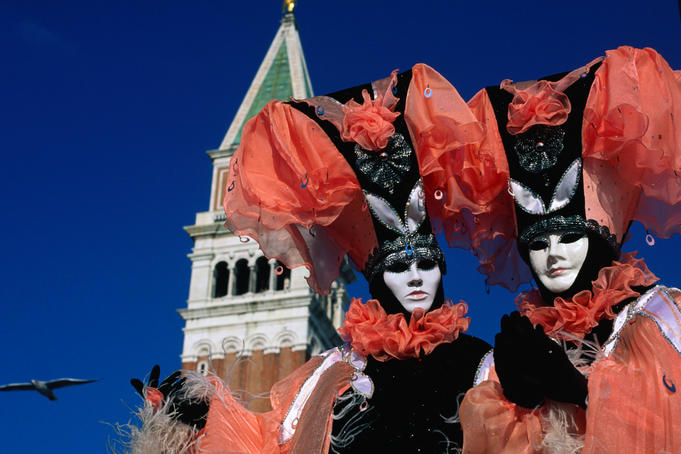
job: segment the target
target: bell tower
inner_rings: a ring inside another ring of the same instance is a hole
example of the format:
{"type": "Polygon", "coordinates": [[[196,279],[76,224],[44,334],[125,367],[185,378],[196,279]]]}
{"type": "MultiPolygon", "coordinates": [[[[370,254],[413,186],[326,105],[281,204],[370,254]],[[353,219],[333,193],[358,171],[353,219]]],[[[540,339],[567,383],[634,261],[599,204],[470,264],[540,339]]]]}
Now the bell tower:
{"type": "Polygon", "coordinates": [[[269,399],[261,397],[274,383],[302,364],[309,356],[339,344],[336,328],[341,324],[345,308],[349,304],[344,284],[355,277],[348,268],[342,274],[346,279],[334,282],[331,293],[325,296],[315,295],[307,285],[305,268],[289,270],[276,261],[265,258],[254,240],[236,237],[223,226],[225,215],[221,204],[224,194],[229,162],[240,142],[243,125],[272,99],[306,98],[313,95],[294,14],[295,1],[285,0],[280,26],[218,149],[207,151],[213,166],[209,210],[196,213],[195,224],[184,228],[195,243],[189,256],[192,266],[187,308],[178,311],[185,321],[183,350],[181,356],[183,369],[213,372],[229,382],[230,389],[243,392],[243,399],[252,410],[264,411],[269,408],[269,399]]]}

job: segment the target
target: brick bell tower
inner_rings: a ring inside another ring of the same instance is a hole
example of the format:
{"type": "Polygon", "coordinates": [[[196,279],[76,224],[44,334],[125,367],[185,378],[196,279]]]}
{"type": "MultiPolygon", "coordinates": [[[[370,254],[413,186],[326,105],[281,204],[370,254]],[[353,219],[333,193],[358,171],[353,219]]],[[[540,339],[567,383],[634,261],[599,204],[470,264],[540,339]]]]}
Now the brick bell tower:
{"type": "Polygon", "coordinates": [[[266,394],[274,382],[284,377],[306,361],[308,357],[341,343],[335,329],[340,326],[348,300],[344,283],[355,279],[349,268],[343,270],[344,279],[334,282],[330,295],[322,296],[313,293],[306,283],[307,270],[303,268],[288,270],[280,264],[263,256],[255,241],[234,236],[223,226],[225,215],[221,205],[230,158],[238,146],[243,125],[272,99],[307,98],[313,94],[293,11],[294,0],[286,0],[280,26],[219,148],[208,152],[213,168],[209,210],[197,213],[195,224],[184,228],[194,242],[192,253],[188,255],[192,264],[191,278],[187,308],[178,310],[185,321],[182,360],[182,369],[197,370],[205,374],[212,372],[229,382],[230,389],[241,394],[244,401],[251,410],[264,411],[269,409],[269,400],[266,394]]]}

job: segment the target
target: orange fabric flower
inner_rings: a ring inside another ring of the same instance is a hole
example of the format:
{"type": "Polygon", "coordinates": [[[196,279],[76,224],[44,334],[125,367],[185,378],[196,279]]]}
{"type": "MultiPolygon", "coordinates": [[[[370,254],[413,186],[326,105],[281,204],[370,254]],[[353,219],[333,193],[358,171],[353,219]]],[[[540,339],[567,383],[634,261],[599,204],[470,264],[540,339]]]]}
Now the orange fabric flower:
{"type": "Polygon", "coordinates": [[[341,138],[345,141],[352,141],[357,143],[366,150],[378,151],[386,147],[389,139],[395,132],[393,122],[400,114],[385,105],[384,101],[388,101],[384,95],[378,95],[376,99],[372,100],[367,90],[362,90],[363,104],[358,103],[352,99],[343,106],[344,115],[341,134],[341,138]]]}
{"type": "Polygon", "coordinates": [[[537,289],[522,293],[516,298],[516,303],[521,313],[527,316],[533,324],[541,324],[546,334],[569,340],[573,339],[560,335],[561,331],[581,339],[595,327],[602,318],[613,319],[617,316],[613,311],[612,307],[628,298],[641,296],[630,287],[651,285],[659,280],[647,267],[642,259],[636,259],[634,253],[624,253],[620,262],[614,261],[612,266],[601,269],[596,280],[592,282],[592,290],[583,290],[567,300],[559,297],[555,299],[552,306],[546,305],[537,289]]]}
{"type": "Polygon", "coordinates": [[[513,99],[508,108],[508,118],[507,129],[510,134],[519,134],[525,132],[533,126],[538,124],[552,126],[557,126],[565,123],[572,108],[568,97],[564,94],[565,90],[582,77],[588,75],[591,67],[604,59],[599,57],[582,67],[575,69],[559,80],[554,82],[543,80],[514,84],[508,79],[502,81],[500,88],[505,90],[514,95],[513,99]]]}
{"type": "Polygon", "coordinates": [[[346,315],[342,328],[338,330],[343,340],[351,343],[353,348],[359,353],[365,356],[371,355],[379,361],[386,361],[392,358],[403,359],[419,357],[422,352],[429,355],[440,343],[448,343],[457,339],[460,331],[467,331],[471,319],[464,316],[468,309],[464,301],[454,305],[447,299],[443,306],[427,313],[421,309],[416,309],[412,314],[408,324],[403,314],[387,314],[376,299],[368,300],[365,305],[361,300],[354,298],[346,315]]]}
{"type": "Polygon", "coordinates": [[[510,134],[519,134],[538,124],[556,126],[565,123],[571,110],[571,105],[567,96],[554,88],[558,83],[541,80],[524,89],[518,89],[512,86],[509,79],[502,81],[501,87],[512,92],[514,97],[508,108],[508,118],[507,129],[510,134]]]}

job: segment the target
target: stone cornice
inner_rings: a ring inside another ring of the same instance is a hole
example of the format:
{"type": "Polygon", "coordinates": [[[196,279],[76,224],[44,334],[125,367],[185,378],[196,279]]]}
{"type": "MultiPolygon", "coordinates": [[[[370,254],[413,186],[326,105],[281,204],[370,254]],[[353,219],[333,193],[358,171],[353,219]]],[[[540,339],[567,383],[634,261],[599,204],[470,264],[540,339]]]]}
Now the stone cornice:
{"type": "Polygon", "coordinates": [[[213,161],[220,158],[231,157],[237,149],[237,146],[233,145],[225,149],[215,149],[206,151],[206,153],[213,161]]]}
{"type": "Polygon", "coordinates": [[[196,308],[185,308],[177,310],[184,320],[219,317],[247,313],[270,311],[274,310],[301,307],[308,307],[310,304],[310,295],[306,293],[304,294],[299,294],[283,293],[280,298],[257,301],[251,299],[241,302],[231,302],[196,308]]]}
{"type": "Polygon", "coordinates": [[[186,226],[182,228],[188,233],[191,238],[195,238],[203,236],[207,236],[225,234],[232,234],[221,222],[216,222],[212,224],[198,225],[186,226]]]}

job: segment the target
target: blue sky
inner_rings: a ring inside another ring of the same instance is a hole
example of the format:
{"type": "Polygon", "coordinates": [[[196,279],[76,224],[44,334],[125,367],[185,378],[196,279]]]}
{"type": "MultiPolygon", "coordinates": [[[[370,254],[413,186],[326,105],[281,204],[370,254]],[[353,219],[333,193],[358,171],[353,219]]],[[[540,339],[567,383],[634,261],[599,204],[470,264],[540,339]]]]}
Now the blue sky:
{"type": "MultiPolygon", "coordinates": [[[[128,421],[128,406],[137,403],[128,378],[145,374],[155,362],[167,373],[181,365],[182,321],[175,309],[186,307],[192,242],[181,227],[194,223],[194,213],[208,208],[211,166],[205,150],[217,148],[278,27],[281,1],[86,1],[4,0],[0,5],[0,151],[1,233],[5,240],[0,266],[0,342],[3,354],[0,383],[64,377],[101,378],[101,382],[59,391],[57,403],[29,393],[0,393],[0,425],[4,452],[87,454],[106,451],[107,440],[116,436],[106,423],[128,421]]],[[[619,45],[652,46],[662,53],[674,68],[681,69],[681,22],[677,2],[669,0],[629,1],[515,2],[389,1],[300,1],[297,10],[300,33],[315,93],[322,94],[387,76],[393,68],[407,69],[417,62],[427,62],[452,81],[466,99],[480,88],[508,78],[523,80],[572,69],[619,45]]],[[[500,288],[487,294],[472,257],[464,251],[449,251],[446,288],[449,298],[467,300],[473,320],[470,332],[491,341],[501,314],[513,310],[512,295],[500,288]]],[[[679,237],[646,246],[642,229],[636,227],[625,250],[637,249],[667,285],[681,285],[674,257],[681,253],[679,237]]],[[[350,293],[364,297],[366,289],[357,284],[350,293]]]]}

